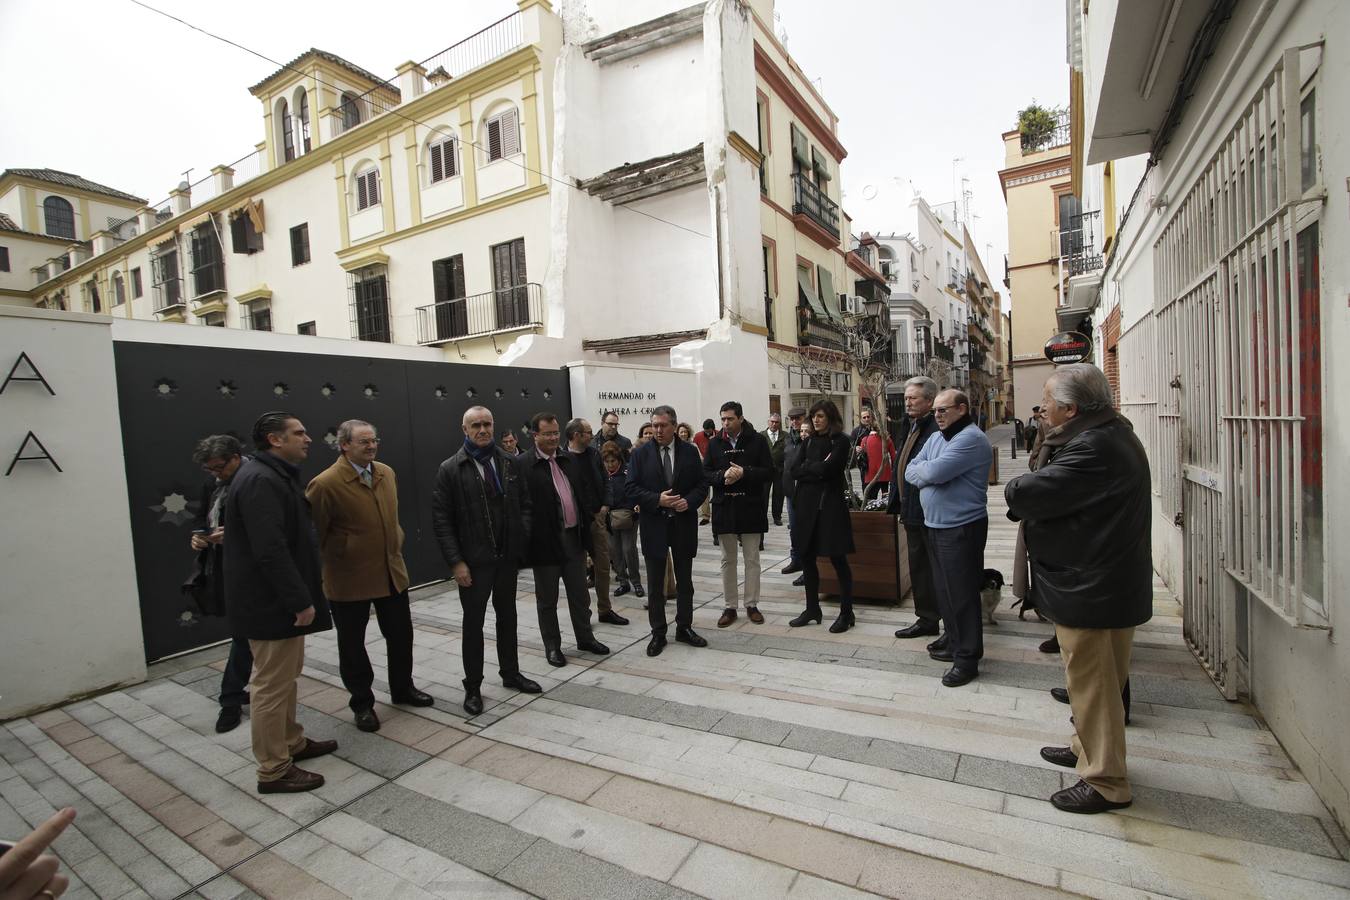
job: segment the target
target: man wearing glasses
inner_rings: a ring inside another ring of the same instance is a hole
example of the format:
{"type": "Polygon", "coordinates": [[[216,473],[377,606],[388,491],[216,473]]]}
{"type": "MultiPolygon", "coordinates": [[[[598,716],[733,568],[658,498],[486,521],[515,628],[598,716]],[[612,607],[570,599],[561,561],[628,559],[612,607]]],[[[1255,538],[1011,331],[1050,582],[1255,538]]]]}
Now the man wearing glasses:
{"type": "MultiPolygon", "coordinates": [[[[203,488],[199,505],[200,514],[190,539],[191,548],[199,553],[200,585],[196,595],[203,613],[215,616],[225,616],[223,572],[224,511],[230,483],[240,466],[248,457],[241,455],[242,443],[233,435],[209,435],[197,444],[192,458],[210,477],[203,488]]],[[[229,654],[222,675],[219,702],[221,707],[215,727],[217,733],[228,733],[241,723],[242,707],[250,702],[247,689],[253,666],[253,658],[247,638],[235,636],[232,640],[229,654]]]]}
{"type": "Polygon", "coordinates": [[[938,428],[906,468],[905,480],[919,489],[933,578],[948,645],[928,651],[933,659],[953,663],[942,679],[943,686],[958,687],[976,678],[983,650],[980,593],[983,581],[984,555],[988,528],[987,483],[993,456],[991,443],[971,418],[968,397],[960,390],[948,389],[938,395],[933,410],[938,428]]]}
{"type": "Polygon", "coordinates": [[[373,671],[364,642],[372,605],[386,643],[389,691],[393,703],[420,707],[433,706],[435,698],[413,686],[413,633],[408,596],[409,576],[401,553],[404,535],[399,523],[396,479],[392,468],[375,460],[380,441],[372,424],[355,419],[342,422],[337,432],[340,455],[333,465],[311,480],[306,490],[321,548],[323,591],[332,603],[332,615],[337,630],[340,676],[351,697],[349,703],[358,729],[374,733],[381,726],[374,710],[373,671]]]}

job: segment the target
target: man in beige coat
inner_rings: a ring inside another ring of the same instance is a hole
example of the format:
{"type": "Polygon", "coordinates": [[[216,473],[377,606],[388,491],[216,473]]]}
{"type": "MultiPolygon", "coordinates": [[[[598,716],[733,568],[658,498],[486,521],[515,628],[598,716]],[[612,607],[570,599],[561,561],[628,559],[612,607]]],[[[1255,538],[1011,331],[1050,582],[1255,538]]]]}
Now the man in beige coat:
{"type": "Polygon", "coordinates": [[[399,522],[396,478],[392,468],[375,460],[380,442],[373,426],[361,420],[347,420],[338,427],[339,459],[311,481],[306,491],[320,543],[324,594],[330,599],[337,631],[340,676],[351,697],[350,704],[358,729],[372,733],[380,727],[374,709],[373,672],[364,642],[372,605],[387,647],[389,692],[394,703],[423,707],[434,705],[434,698],[414,687],[412,679],[413,632],[408,598],[409,576],[401,553],[404,534],[399,522]]]}

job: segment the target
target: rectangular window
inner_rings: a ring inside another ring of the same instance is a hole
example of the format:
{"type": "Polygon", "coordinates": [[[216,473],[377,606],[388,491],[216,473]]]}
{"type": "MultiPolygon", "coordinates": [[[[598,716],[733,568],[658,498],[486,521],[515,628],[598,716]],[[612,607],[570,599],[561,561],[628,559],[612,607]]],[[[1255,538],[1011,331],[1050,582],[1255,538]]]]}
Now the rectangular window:
{"type": "Polygon", "coordinates": [[[459,175],[458,148],[458,140],[453,137],[448,137],[431,145],[429,149],[430,175],[430,183],[434,184],[459,175]]]}
{"type": "Polygon", "coordinates": [[[1300,104],[1300,147],[1301,189],[1306,192],[1317,183],[1317,145],[1315,99],[1315,90],[1309,92],[1300,104]]]}
{"type": "Polygon", "coordinates": [[[1301,451],[1300,470],[1302,493],[1303,556],[1302,561],[1303,593],[1321,605],[1324,601],[1324,584],[1323,487],[1324,483],[1323,442],[1319,225],[1315,222],[1299,233],[1297,246],[1299,343],[1297,361],[1299,381],[1298,412],[1302,419],[1299,425],[1301,451]]]}
{"type": "Polygon", "coordinates": [[[308,322],[300,323],[297,328],[297,333],[301,335],[307,335],[312,336],[317,335],[316,324],[313,320],[308,322]]]}
{"type": "Polygon", "coordinates": [[[200,320],[201,324],[211,327],[225,327],[225,314],[222,312],[213,312],[201,317],[200,320]]]}
{"type": "Polygon", "coordinates": [[[492,161],[518,154],[520,150],[520,140],[518,114],[515,108],[511,108],[487,121],[488,160],[492,161]]]}
{"type": "Polygon", "coordinates": [[[10,272],[10,266],[9,251],[7,247],[0,246],[0,271],[6,272],[10,272]]]}
{"type": "Polygon", "coordinates": [[[140,298],[143,294],[143,287],[141,271],[140,267],[136,267],[131,270],[132,292],[133,298],[140,298]]]}
{"type": "Polygon", "coordinates": [[[194,292],[193,297],[199,297],[225,289],[224,269],[220,244],[212,219],[193,229],[190,238],[190,246],[194,292]]]}
{"type": "Polygon", "coordinates": [[[491,247],[491,258],[493,271],[495,324],[496,329],[519,327],[532,321],[529,308],[524,238],[491,247]]]}
{"type": "Polygon", "coordinates": [[[293,267],[309,263],[311,258],[308,229],[307,223],[303,223],[290,229],[291,258],[293,267]]]}
{"type": "Polygon", "coordinates": [[[122,305],[125,301],[125,289],[123,277],[120,272],[114,272],[111,277],[113,292],[114,305],[122,305]]]}
{"type": "Polygon", "coordinates": [[[433,261],[433,281],[435,304],[436,335],[438,339],[444,339],[464,336],[468,334],[466,291],[463,258],[462,253],[451,257],[433,261]]]}
{"type": "MultiPolygon", "coordinates": [[[[164,310],[183,303],[177,249],[161,250],[152,259],[152,276],[156,299],[156,310],[164,310]]],[[[170,244],[161,246],[174,246],[170,244]]]]}
{"type": "Polygon", "coordinates": [[[354,336],[360,340],[391,343],[387,270],[383,265],[366,267],[352,274],[352,311],[354,336]]]}
{"type": "Polygon", "coordinates": [[[361,211],[380,204],[380,190],[378,172],[375,168],[356,176],[357,200],[357,210],[361,211]]]}
{"type": "Polygon", "coordinates": [[[241,211],[232,218],[230,224],[233,252],[237,254],[252,254],[263,251],[263,235],[257,230],[253,217],[246,211],[241,211]]]}
{"type": "Polygon", "coordinates": [[[101,313],[101,299],[98,284],[96,280],[91,279],[86,285],[86,292],[91,313],[101,313]]]}
{"type": "Polygon", "coordinates": [[[243,327],[250,330],[271,332],[273,329],[269,302],[256,302],[245,307],[243,318],[243,327]]]}
{"type": "Polygon", "coordinates": [[[765,325],[768,332],[767,338],[771,341],[776,341],[774,320],[773,273],[773,252],[769,244],[763,244],[762,249],[763,275],[765,288],[764,299],[765,325]]]}

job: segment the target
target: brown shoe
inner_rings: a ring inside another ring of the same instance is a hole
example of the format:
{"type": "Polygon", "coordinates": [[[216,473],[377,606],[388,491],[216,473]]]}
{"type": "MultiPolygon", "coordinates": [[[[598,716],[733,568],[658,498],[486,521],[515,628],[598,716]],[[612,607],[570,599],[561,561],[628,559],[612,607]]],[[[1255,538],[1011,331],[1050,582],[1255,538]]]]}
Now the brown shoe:
{"type": "Polygon", "coordinates": [[[717,622],[717,627],[721,628],[725,628],[731,625],[737,618],[737,610],[730,608],[726,608],[717,622]]]}
{"type": "Polygon", "coordinates": [[[303,770],[292,764],[280,778],[272,781],[256,783],[259,794],[282,793],[297,793],[310,791],[321,787],[325,782],[324,777],[319,774],[303,770]]]}
{"type": "Polygon", "coordinates": [[[747,608],[747,615],[750,621],[755,624],[764,624],[764,618],[756,606],[751,606],[747,608]]]}
{"type": "Polygon", "coordinates": [[[302,749],[292,754],[293,762],[311,759],[332,753],[339,747],[336,740],[317,741],[306,738],[306,742],[302,749]]]}

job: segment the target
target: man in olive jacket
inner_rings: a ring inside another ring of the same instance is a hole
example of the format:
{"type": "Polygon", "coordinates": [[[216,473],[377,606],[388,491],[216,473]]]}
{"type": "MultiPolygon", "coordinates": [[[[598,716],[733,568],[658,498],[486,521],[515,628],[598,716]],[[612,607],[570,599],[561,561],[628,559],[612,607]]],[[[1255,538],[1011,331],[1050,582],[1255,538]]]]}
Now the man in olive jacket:
{"type": "Polygon", "coordinates": [[[1121,694],[1127,680],[1134,628],[1152,618],[1152,588],[1150,474],[1145,450],[1127,422],[1114,411],[1109,383],[1101,371],[1088,363],[1062,366],[1044,384],[1042,438],[1050,452],[1037,470],[1012,480],[1005,489],[1010,519],[1022,521],[1038,607],[1056,626],[1076,731],[1070,747],[1043,747],[1043,759],[1076,770],[1082,780],[1049,798],[1058,809],[1081,814],[1128,807],[1132,798],[1126,770],[1125,711],[1121,694]]]}
{"type": "Polygon", "coordinates": [[[428,707],[434,705],[434,698],[413,686],[413,635],[408,592],[410,580],[402,554],[404,533],[399,522],[397,484],[393,469],[375,460],[380,442],[372,424],[355,418],[342,423],[337,431],[340,454],[334,464],[314,478],[306,489],[321,546],[325,594],[332,603],[332,614],[338,635],[339,670],[358,729],[368,732],[378,731],[380,722],[374,710],[373,671],[364,642],[372,605],[386,645],[389,693],[394,704],[428,707]]]}
{"type": "Polygon", "coordinates": [[[257,419],[252,435],[258,454],[238,468],[226,501],[224,528],[230,539],[224,542],[226,606],[234,636],[248,638],[254,661],[251,696],[252,749],[257,763],[257,786],[259,793],[304,792],[324,785],[323,776],[300,769],[294,763],[335,751],[337,742],[309,740],[296,720],[297,682],[304,663],[304,635],[331,628],[330,608],[322,590],[319,552],[309,507],[299,481],[299,466],[306,459],[311,441],[299,419],[287,412],[269,412],[257,419]]]}
{"type": "Polygon", "coordinates": [[[484,711],[480,688],[483,676],[483,626],[489,597],[496,615],[496,642],[500,676],[505,687],[525,693],[540,693],[540,685],[519,673],[515,606],[518,570],[527,551],[531,522],[531,503],[517,461],[494,443],[494,423],[491,411],[482,405],[468,408],[461,421],[465,438],[461,449],[439,466],[432,497],[433,530],[446,563],[451,567],[464,613],[461,652],[464,664],[465,711],[472,716],[484,711]]]}

